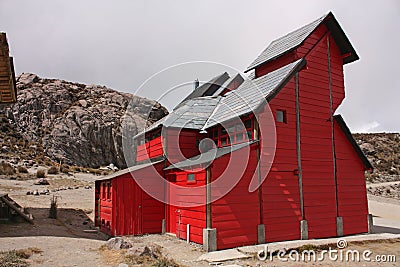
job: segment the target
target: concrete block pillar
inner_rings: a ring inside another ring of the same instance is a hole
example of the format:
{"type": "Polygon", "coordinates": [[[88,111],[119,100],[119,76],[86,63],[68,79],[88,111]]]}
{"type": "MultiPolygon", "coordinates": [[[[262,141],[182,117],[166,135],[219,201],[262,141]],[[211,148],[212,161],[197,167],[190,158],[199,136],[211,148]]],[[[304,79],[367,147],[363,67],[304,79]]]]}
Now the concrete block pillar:
{"type": "Polygon", "coordinates": [[[308,240],[308,224],[306,220],[302,220],[301,222],[300,220],[300,226],[301,240],[308,240]]]}
{"type": "Polygon", "coordinates": [[[373,232],[374,234],[373,225],[373,216],[372,214],[368,214],[367,216],[368,224],[368,233],[372,234],[373,232]]]}
{"type": "Polygon", "coordinates": [[[217,250],[217,244],[216,229],[214,228],[204,228],[203,231],[203,249],[208,252],[215,251],[217,250]]]}
{"type": "Polygon", "coordinates": [[[165,234],[166,232],[166,221],[164,218],[162,221],[162,225],[161,234],[165,234]]]}
{"type": "Polygon", "coordinates": [[[258,240],[258,244],[264,244],[265,242],[265,226],[264,224],[260,224],[257,226],[258,240]]]}
{"type": "Polygon", "coordinates": [[[337,232],[337,236],[340,237],[344,235],[343,232],[343,218],[341,217],[336,217],[336,224],[337,232]]]}

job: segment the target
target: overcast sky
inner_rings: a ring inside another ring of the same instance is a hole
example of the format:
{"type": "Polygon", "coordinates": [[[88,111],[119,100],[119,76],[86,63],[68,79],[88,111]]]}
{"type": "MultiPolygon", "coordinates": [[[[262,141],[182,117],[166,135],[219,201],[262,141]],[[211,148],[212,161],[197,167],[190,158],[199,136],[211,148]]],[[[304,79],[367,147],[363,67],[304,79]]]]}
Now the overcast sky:
{"type": "MultiPolygon", "coordinates": [[[[71,0],[67,1],[43,0],[0,0],[0,30],[7,33],[17,73],[31,72],[47,78],[56,78],[83,83],[104,85],[120,91],[135,92],[145,80],[161,70],[177,64],[193,61],[206,61],[222,63],[242,72],[271,41],[314,20],[330,11],[334,13],[362,60],[345,65],[346,98],[338,112],[342,114],[353,132],[400,131],[400,78],[399,56],[400,42],[400,0],[372,1],[260,1],[217,1],[213,0],[191,1],[186,0],[172,1],[132,1],[71,0]]],[[[181,71],[184,81],[206,80],[220,73],[219,67],[206,67],[197,73],[181,71]]],[[[138,94],[155,99],[169,89],[166,85],[156,82],[138,94]]],[[[179,101],[176,96],[159,100],[170,109],[179,101]]]]}

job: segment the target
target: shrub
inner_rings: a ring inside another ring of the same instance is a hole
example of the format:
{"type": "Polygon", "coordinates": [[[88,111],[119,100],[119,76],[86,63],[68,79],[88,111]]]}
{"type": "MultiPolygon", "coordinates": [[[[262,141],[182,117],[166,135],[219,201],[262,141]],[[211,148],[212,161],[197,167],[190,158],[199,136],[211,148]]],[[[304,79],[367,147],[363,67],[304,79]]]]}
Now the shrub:
{"type": "Polygon", "coordinates": [[[15,169],[12,165],[8,163],[3,161],[2,163],[1,161],[0,168],[0,175],[12,175],[16,173],[15,169]]]}
{"type": "Polygon", "coordinates": [[[28,171],[26,167],[22,166],[18,166],[18,172],[21,173],[28,173],[28,171]]]}
{"type": "Polygon", "coordinates": [[[93,174],[100,175],[102,175],[102,170],[98,169],[90,168],[88,168],[88,171],[93,174]]]}
{"type": "Polygon", "coordinates": [[[37,169],[36,176],[38,178],[45,178],[46,176],[45,170],[41,169],[39,169],[38,171],[37,169]]]}
{"type": "Polygon", "coordinates": [[[58,174],[58,168],[55,166],[51,166],[47,171],[48,174],[58,174]]]}
{"type": "Polygon", "coordinates": [[[63,173],[68,173],[70,170],[69,166],[65,164],[61,165],[60,171],[63,173]]]}
{"type": "Polygon", "coordinates": [[[58,209],[57,201],[57,197],[53,195],[53,199],[52,197],[49,211],[49,215],[48,217],[52,219],[57,219],[57,207],[58,209]]]}

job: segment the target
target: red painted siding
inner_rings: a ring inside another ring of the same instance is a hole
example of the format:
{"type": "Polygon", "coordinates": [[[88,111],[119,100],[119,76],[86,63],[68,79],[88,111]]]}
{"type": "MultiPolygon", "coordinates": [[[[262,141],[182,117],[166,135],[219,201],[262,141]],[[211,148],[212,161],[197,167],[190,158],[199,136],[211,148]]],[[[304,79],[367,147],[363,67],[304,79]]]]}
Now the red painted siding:
{"type": "MultiPolygon", "coordinates": [[[[300,124],[301,144],[301,160],[303,172],[303,183],[304,205],[305,218],[308,222],[309,238],[319,238],[336,236],[336,193],[334,177],[333,148],[332,150],[332,130],[330,118],[330,99],[329,84],[327,35],[325,35],[325,26],[322,25],[309,39],[302,48],[308,45],[314,45],[311,50],[306,53],[307,69],[300,72],[299,77],[300,124]]],[[[333,65],[332,68],[338,67],[333,65]]]]}
{"type": "Polygon", "coordinates": [[[271,61],[265,64],[260,66],[255,69],[255,78],[260,77],[268,73],[280,68],[297,60],[297,56],[296,56],[295,52],[292,51],[280,57],[276,60],[271,61]]]}
{"type": "MultiPolygon", "coordinates": [[[[230,192],[220,199],[212,203],[211,210],[212,228],[216,228],[217,236],[217,249],[223,249],[246,245],[257,244],[257,227],[260,222],[259,204],[257,191],[250,193],[248,189],[251,179],[256,171],[257,161],[256,146],[252,145],[250,151],[248,163],[246,168],[239,182],[230,192]]],[[[240,174],[246,159],[241,158],[241,163],[229,162],[232,158],[229,154],[218,159],[212,164],[211,171],[212,181],[220,179],[222,175],[232,175],[232,173],[240,174]],[[229,173],[224,173],[229,163],[229,173]]],[[[224,189],[212,186],[212,195],[218,194],[219,190],[224,189]]],[[[241,149],[232,153],[241,153],[241,149]]]]}
{"type": "MultiPolygon", "coordinates": [[[[269,242],[298,239],[300,238],[300,223],[301,217],[300,198],[298,182],[298,176],[295,175],[295,170],[298,170],[296,140],[296,108],[295,85],[294,78],[269,102],[272,113],[276,116],[277,110],[283,110],[286,114],[286,122],[275,122],[277,143],[274,161],[271,170],[262,186],[263,212],[263,222],[265,225],[266,241],[269,242]]],[[[264,110],[264,114],[260,114],[260,118],[264,119],[268,110],[264,110]]],[[[260,162],[261,168],[265,167],[263,162],[260,162]]],[[[262,145],[266,147],[266,142],[262,141],[262,145]]]]}
{"type": "MultiPolygon", "coordinates": [[[[161,233],[161,227],[162,221],[165,217],[165,207],[163,203],[153,198],[143,191],[133,178],[130,173],[127,173],[109,180],[95,182],[99,190],[100,199],[96,201],[99,205],[98,211],[100,223],[102,231],[112,236],[154,233],[161,233]],[[111,184],[111,193],[107,196],[107,188],[107,184],[111,184]]],[[[154,172],[149,172],[149,168],[156,168],[159,173],[162,173],[163,162],[149,167],[135,171],[134,175],[140,179],[147,180],[151,180],[154,172]]]]}
{"type": "Polygon", "coordinates": [[[160,136],[150,141],[138,146],[137,148],[136,161],[139,162],[150,159],[159,157],[163,155],[162,137],[160,136]]]}
{"type": "Polygon", "coordinates": [[[356,234],[361,233],[366,233],[368,230],[367,213],[368,215],[368,204],[366,194],[366,185],[364,171],[364,165],[346,137],[335,121],[335,142],[337,165],[338,200],[339,214],[343,219],[343,227],[344,235],[356,234]]]}
{"type": "Polygon", "coordinates": [[[181,161],[199,154],[199,151],[197,145],[197,140],[200,135],[197,131],[185,129],[168,128],[167,133],[167,154],[169,162],[174,163],[181,161]]]}
{"type": "Polygon", "coordinates": [[[189,171],[182,170],[170,173],[167,175],[175,175],[175,179],[174,184],[182,187],[186,189],[169,189],[170,199],[177,202],[178,206],[173,206],[169,205],[169,218],[170,222],[169,227],[169,232],[175,233],[178,238],[186,239],[187,235],[187,225],[190,224],[190,241],[201,244],[203,243],[202,236],[203,228],[206,228],[206,206],[204,205],[206,197],[205,187],[204,190],[189,191],[185,190],[188,188],[204,186],[206,183],[206,172],[202,169],[196,169],[189,171]],[[187,182],[188,174],[195,174],[195,182],[187,182]],[[187,207],[188,203],[191,207],[187,207]],[[199,206],[192,206],[197,204],[199,206]]]}

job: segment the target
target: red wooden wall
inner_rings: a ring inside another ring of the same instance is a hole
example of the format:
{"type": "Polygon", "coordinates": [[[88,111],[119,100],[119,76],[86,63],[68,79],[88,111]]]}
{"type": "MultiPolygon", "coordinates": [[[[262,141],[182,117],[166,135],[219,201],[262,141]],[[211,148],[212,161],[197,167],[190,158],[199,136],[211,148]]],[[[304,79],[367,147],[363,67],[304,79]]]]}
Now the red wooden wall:
{"type": "Polygon", "coordinates": [[[343,229],[344,235],[363,233],[368,232],[368,224],[367,222],[368,206],[365,177],[364,172],[365,168],[357,153],[354,150],[349,141],[335,121],[335,141],[337,164],[337,171],[339,215],[343,218],[343,229]]]}
{"type": "MultiPolygon", "coordinates": [[[[296,110],[295,83],[293,77],[287,84],[269,103],[272,113],[276,116],[276,110],[285,110],[286,114],[286,122],[275,122],[276,134],[277,141],[274,162],[268,175],[262,186],[263,206],[262,214],[265,227],[266,241],[269,242],[298,239],[300,238],[300,224],[301,216],[300,199],[298,179],[294,171],[298,169],[296,141],[296,110]]],[[[259,115],[261,120],[266,120],[265,109],[264,113],[259,115]]],[[[261,168],[265,168],[265,162],[260,163],[261,168]]],[[[266,147],[266,142],[262,140],[261,145],[266,147]]]]}
{"type": "MultiPolygon", "coordinates": [[[[165,205],[161,202],[153,198],[141,189],[129,172],[108,180],[100,181],[96,181],[96,189],[99,188],[100,199],[96,199],[97,207],[97,212],[100,216],[99,220],[102,231],[112,236],[154,233],[161,233],[162,220],[165,218],[165,205]],[[106,193],[102,198],[104,190],[108,192],[109,187],[111,190],[108,198],[106,193]]],[[[152,180],[154,173],[149,171],[150,168],[155,168],[160,173],[162,173],[163,163],[160,163],[135,171],[134,175],[143,181],[152,180]]]]}
{"type": "MultiPolygon", "coordinates": [[[[244,172],[239,182],[230,192],[220,199],[212,203],[211,208],[212,228],[216,228],[217,238],[217,249],[223,249],[246,245],[257,244],[257,227],[260,222],[260,217],[258,195],[257,191],[250,193],[248,190],[250,182],[256,170],[257,160],[256,145],[252,145],[249,154],[249,160],[242,158],[240,163],[236,162],[231,162],[228,173],[223,174],[232,158],[229,154],[215,160],[211,168],[211,175],[212,181],[219,179],[224,175],[240,174],[244,167],[244,172]]],[[[224,190],[227,188],[219,188],[212,185],[212,194],[217,196],[220,190],[224,190]]],[[[241,155],[242,150],[237,150],[231,154],[241,155]]]]}
{"type": "Polygon", "coordinates": [[[138,162],[150,159],[159,157],[163,155],[162,137],[160,136],[150,141],[138,146],[137,148],[136,161],[138,162]]]}
{"type": "Polygon", "coordinates": [[[167,133],[167,154],[169,162],[174,163],[187,159],[199,154],[199,151],[197,145],[197,139],[201,137],[198,130],[193,130],[174,128],[168,128],[167,133]]]}
{"type": "Polygon", "coordinates": [[[167,205],[168,232],[173,233],[179,238],[186,239],[187,235],[187,224],[190,224],[190,241],[202,244],[203,242],[203,229],[206,228],[206,206],[204,205],[206,198],[206,193],[205,188],[201,190],[195,190],[191,191],[186,189],[203,186],[206,184],[206,173],[204,169],[197,168],[189,171],[179,170],[175,170],[168,173],[166,177],[174,176],[172,183],[183,188],[183,189],[169,188],[169,199],[175,203],[179,204],[175,206],[167,205]],[[188,174],[195,174],[195,182],[188,182],[188,174]]]}
{"type": "MultiPolygon", "coordinates": [[[[315,45],[311,51],[306,55],[307,65],[307,69],[300,72],[299,77],[300,121],[301,149],[301,160],[303,172],[303,184],[304,206],[305,218],[308,224],[308,234],[309,238],[319,238],[336,236],[336,196],[334,174],[333,152],[332,145],[332,130],[330,118],[330,99],[329,84],[327,42],[325,32],[325,26],[319,27],[304,44],[315,45]]],[[[332,65],[332,69],[339,67],[332,65]]]]}

